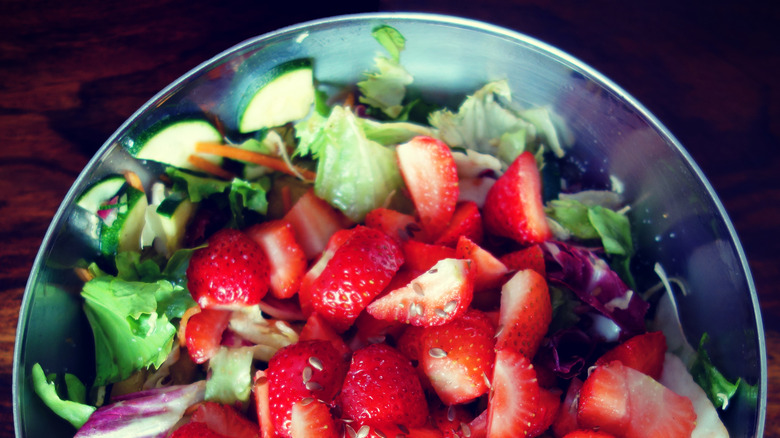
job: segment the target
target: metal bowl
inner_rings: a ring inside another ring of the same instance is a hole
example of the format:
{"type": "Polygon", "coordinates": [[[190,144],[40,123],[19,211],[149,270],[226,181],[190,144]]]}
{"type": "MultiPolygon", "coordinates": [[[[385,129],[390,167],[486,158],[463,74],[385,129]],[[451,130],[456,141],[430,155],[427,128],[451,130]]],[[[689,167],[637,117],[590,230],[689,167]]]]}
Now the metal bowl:
{"type": "Polygon", "coordinates": [[[762,436],[765,415],[767,380],[765,341],[757,297],[743,250],[723,206],[698,166],[671,133],[636,100],[598,72],[563,52],[517,32],[471,20],[437,15],[388,13],[341,16],[288,27],[241,43],[206,61],[154,96],[109,138],[79,176],[62,203],[44,239],[29,278],[19,318],[13,369],[14,417],[17,437],[72,437],[72,428],[49,411],[33,392],[29,372],[36,361],[49,371],[73,373],[90,382],[94,367],[92,334],[82,311],[78,292],[80,283],[71,270],[79,260],[93,256],[88,234],[95,226],[74,207],[74,198],[92,181],[106,174],[131,168],[148,181],[153,174],[127,154],[123,145],[131,142],[135,133],[161,118],[206,106],[229,125],[236,120],[235,108],[245,79],[285,60],[313,56],[318,81],[337,84],[355,83],[372,65],[379,48],[370,32],[379,23],[393,25],[408,39],[401,61],[414,77],[416,86],[432,99],[459,98],[493,79],[508,79],[515,101],[522,106],[549,105],[567,121],[577,141],[569,159],[582,170],[584,180],[597,187],[613,176],[623,182],[632,206],[640,270],[660,263],[669,274],[687,283],[687,295],[677,297],[684,333],[695,343],[705,331],[712,337],[708,349],[713,361],[729,377],[739,377],[758,388],[758,399],[734,399],[723,417],[732,436],[762,436]]]}

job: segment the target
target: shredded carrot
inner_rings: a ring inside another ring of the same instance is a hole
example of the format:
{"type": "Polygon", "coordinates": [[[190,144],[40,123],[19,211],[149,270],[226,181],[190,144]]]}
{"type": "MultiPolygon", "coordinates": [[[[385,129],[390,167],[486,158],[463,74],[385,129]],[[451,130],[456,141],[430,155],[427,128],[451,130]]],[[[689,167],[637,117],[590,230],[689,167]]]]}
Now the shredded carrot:
{"type": "Polygon", "coordinates": [[[188,158],[188,162],[198,169],[214,175],[221,178],[228,180],[232,180],[234,177],[234,175],[226,170],[215,164],[207,160],[202,157],[195,155],[190,155],[188,158]]]}
{"type": "Polygon", "coordinates": [[[281,159],[256,152],[216,143],[204,142],[200,142],[196,144],[196,152],[216,155],[240,161],[261,165],[294,176],[300,176],[307,180],[314,180],[316,173],[296,166],[290,166],[281,159]]]}
{"type": "Polygon", "coordinates": [[[199,306],[196,305],[192,307],[187,309],[182,316],[179,325],[178,333],[178,337],[179,343],[181,347],[186,347],[186,340],[185,335],[187,323],[190,317],[200,312],[201,310],[199,306]]]}
{"type": "Polygon", "coordinates": [[[94,277],[87,269],[79,267],[73,269],[75,273],[79,279],[86,283],[87,282],[93,279],[94,277]]]}
{"type": "Polygon", "coordinates": [[[128,170],[123,173],[127,183],[131,186],[140,191],[144,193],[144,188],[139,176],[133,172],[128,170]]]}
{"type": "Polygon", "coordinates": [[[282,204],[285,214],[291,210],[292,206],[292,196],[290,187],[286,185],[281,186],[281,198],[282,204]]]}

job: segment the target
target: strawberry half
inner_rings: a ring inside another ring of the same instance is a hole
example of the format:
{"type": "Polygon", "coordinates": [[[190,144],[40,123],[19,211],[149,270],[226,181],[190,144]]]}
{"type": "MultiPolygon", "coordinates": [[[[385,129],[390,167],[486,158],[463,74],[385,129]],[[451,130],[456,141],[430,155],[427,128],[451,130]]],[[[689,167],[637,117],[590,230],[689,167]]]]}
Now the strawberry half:
{"type": "Polygon", "coordinates": [[[255,374],[253,387],[252,390],[254,398],[257,420],[259,425],[262,438],[275,438],[273,422],[270,410],[270,406],[269,385],[266,370],[258,370],[255,374]]]}
{"type": "Polygon", "coordinates": [[[291,413],[294,404],[308,398],[314,398],[328,403],[332,401],[341,387],[348,365],[344,358],[332,345],[329,341],[313,340],[315,341],[300,341],[279,350],[270,360],[266,372],[268,382],[269,410],[277,436],[289,437],[291,413]]]}
{"type": "Polygon", "coordinates": [[[312,259],[322,252],[326,247],[331,236],[336,232],[347,227],[348,221],[342,213],[334,208],[324,200],[315,195],[312,189],[302,195],[282,219],[291,224],[295,232],[296,240],[302,248],[307,259],[312,259]]]}
{"type": "Polygon", "coordinates": [[[269,279],[271,293],[275,298],[283,299],[292,297],[299,289],[301,280],[307,268],[307,260],[305,254],[296,239],[291,223],[281,220],[274,220],[252,226],[245,231],[247,235],[260,245],[268,260],[270,268],[269,279]]]}
{"type": "Polygon", "coordinates": [[[491,382],[492,386],[488,403],[487,436],[491,438],[512,438],[528,436],[532,429],[539,404],[540,390],[536,377],[536,373],[530,361],[523,355],[511,349],[497,350],[493,374],[491,382]]]}
{"type": "Polygon", "coordinates": [[[191,417],[192,421],[206,424],[209,429],[216,432],[222,436],[240,438],[259,438],[260,432],[257,424],[250,421],[232,407],[227,405],[207,401],[199,405],[191,417]]]}
{"type": "Polygon", "coordinates": [[[557,437],[561,437],[580,428],[577,421],[578,405],[579,391],[583,383],[579,378],[575,377],[570,380],[569,386],[552,425],[553,434],[557,437]]]}
{"type": "Polygon", "coordinates": [[[399,169],[419,217],[422,228],[427,235],[433,238],[437,236],[447,227],[454,212],[458,199],[459,194],[457,168],[449,147],[441,141],[432,137],[418,136],[403,144],[397,146],[396,151],[399,169]]]}
{"type": "Polygon", "coordinates": [[[435,242],[437,244],[453,247],[457,245],[459,238],[463,236],[476,243],[481,244],[484,234],[482,217],[478,205],[472,201],[464,201],[457,204],[450,222],[448,226],[435,242]]]}
{"type": "Polygon", "coordinates": [[[310,291],[312,308],[331,324],[336,331],[341,333],[347,330],[359,315],[373,299],[383,291],[403,263],[404,259],[400,248],[397,243],[383,232],[362,226],[357,226],[353,232],[347,239],[333,254],[318,277],[313,281],[310,291]]]}
{"type": "Polygon", "coordinates": [[[663,370],[663,366],[667,349],[666,339],[663,333],[659,331],[646,333],[635,336],[618,345],[607,352],[596,361],[595,365],[602,365],[617,360],[625,365],[650,376],[657,380],[659,379],[663,370]]]}
{"type": "Polygon", "coordinates": [[[420,382],[408,358],[394,348],[386,344],[372,344],[355,352],[338,398],[343,417],[354,421],[358,424],[380,427],[387,425],[402,425],[406,427],[416,427],[424,425],[428,417],[428,407],[420,382]]]}
{"type": "Polygon", "coordinates": [[[312,286],[321,274],[335,253],[338,248],[352,236],[356,229],[352,228],[337,231],[330,237],[326,246],[315,263],[311,266],[302,279],[298,295],[301,310],[305,316],[309,316],[314,310],[312,300],[312,286]]]}
{"type": "Polygon", "coordinates": [[[308,398],[298,402],[294,403],[291,412],[290,434],[292,438],[308,438],[312,437],[325,438],[337,438],[340,436],[337,432],[335,422],[327,405],[321,401],[312,398],[308,398]]]}
{"type": "Polygon", "coordinates": [[[533,358],[543,339],[552,320],[552,306],[547,284],[544,278],[533,270],[518,271],[501,289],[501,302],[499,314],[499,326],[496,345],[496,349],[511,348],[529,358],[533,358]]]}
{"type": "Polygon", "coordinates": [[[421,351],[418,352],[420,365],[431,383],[436,393],[445,405],[462,404],[477,398],[488,391],[488,378],[491,374],[494,358],[494,340],[495,326],[485,314],[479,311],[471,309],[459,317],[444,325],[424,328],[421,337],[421,351]]]}
{"type": "Polygon", "coordinates": [[[445,324],[465,312],[473,299],[474,274],[468,260],[452,259],[444,259],[435,264],[431,269],[418,276],[407,285],[398,289],[393,290],[373,301],[367,308],[368,313],[378,319],[389,321],[398,321],[417,326],[432,326],[445,324]]]}
{"type": "Polygon", "coordinates": [[[609,434],[604,432],[591,430],[575,430],[562,437],[565,438],[616,438],[615,435],[609,434]]]}
{"type": "Polygon", "coordinates": [[[419,239],[422,234],[422,229],[413,216],[406,214],[387,208],[379,207],[367,213],[364,223],[368,227],[377,229],[394,238],[401,242],[414,238],[419,239]]]}
{"type": "Polygon", "coordinates": [[[457,242],[455,257],[462,259],[467,259],[471,260],[475,271],[475,283],[474,288],[475,292],[479,292],[500,287],[509,271],[503,263],[489,252],[467,237],[462,235],[457,242]]]}
{"type": "Polygon", "coordinates": [[[426,271],[439,261],[446,258],[455,258],[455,248],[442,245],[426,243],[414,240],[409,240],[402,243],[402,248],[405,260],[404,268],[413,271],[426,271]]]}
{"type": "Polygon", "coordinates": [[[542,249],[539,245],[533,245],[533,246],[508,253],[500,257],[499,258],[509,270],[516,271],[531,269],[546,277],[546,268],[544,258],[544,253],[542,249]]]}
{"type": "Polygon", "coordinates": [[[510,238],[524,245],[528,245],[541,242],[550,238],[551,233],[546,220],[542,198],[542,187],[540,173],[534,156],[529,152],[524,152],[517,157],[502,176],[498,178],[488,193],[482,211],[485,228],[489,233],[510,238]]]}
{"type": "Polygon", "coordinates": [[[690,399],[676,394],[651,377],[625,365],[618,361],[595,367],[580,389],[577,420],[581,428],[596,429],[618,436],[629,438],[667,438],[690,437],[696,422],[696,414],[690,399]]]}
{"type": "Polygon", "coordinates": [[[211,430],[206,424],[197,422],[191,422],[183,425],[175,430],[170,436],[170,438],[229,438],[224,435],[219,434],[211,430]]]}
{"type": "Polygon", "coordinates": [[[246,306],[257,305],[266,294],[269,288],[269,262],[261,247],[244,233],[238,230],[226,228],[219,231],[208,239],[208,246],[194,250],[186,272],[188,288],[193,298],[201,308],[234,308],[246,306]]]}
{"type": "Polygon", "coordinates": [[[231,311],[216,309],[204,309],[189,317],[187,321],[184,334],[186,347],[193,362],[200,364],[204,363],[210,359],[219,350],[221,343],[223,334],[227,328],[231,317],[231,311]]]}
{"type": "Polygon", "coordinates": [[[322,340],[330,342],[337,351],[343,356],[351,355],[351,351],[342,337],[332,328],[328,322],[317,313],[315,312],[308,317],[304,326],[301,330],[299,337],[299,341],[316,340],[322,340]]]}

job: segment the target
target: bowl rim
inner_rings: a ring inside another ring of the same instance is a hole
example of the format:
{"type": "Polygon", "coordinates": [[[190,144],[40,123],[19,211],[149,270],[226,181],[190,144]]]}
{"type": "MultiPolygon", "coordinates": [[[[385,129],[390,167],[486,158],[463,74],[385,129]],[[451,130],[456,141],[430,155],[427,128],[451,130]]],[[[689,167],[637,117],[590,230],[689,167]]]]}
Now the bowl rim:
{"type": "Polygon", "coordinates": [[[15,335],[12,365],[12,407],[15,437],[22,438],[20,428],[22,421],[19,403],[20,377],[19,369],[21,357],[20,346],[23,341],[27,320],[21,317],[31,300],[32,289],[36,282],[51,243],[68,206],[74,202],[76,189],[129,126],[163,97],[188,81],[199,72],[233,54],[263,41],[272,39],[282,35],[341,23],[383,20],[402,20],[444,25],[474,30],[522,42],[587,76],[592,80],[608,90],[635,110],[676,150],[693,173],[703,185],[722,219],[739,260],[748,287],[757,330],[756,334],[759,350],[759,373],[756,436],[763,436],[765,425],[768,383],[767,356],[765,334],[756,288],[744,249],[724,206],[708,179],[689,153],[667,127],[640,102],[620,86],[583,61],[556,47],[521,32],[483,21],[455,15],[423,12],[368,12],[338,15],[310,20],[287,26],[242,41],[218,53],[187,71],[154,95],[128,117],[104,142],[87,163],[72,184],[51,220],[34,261],[24,290],[15,335]]]}

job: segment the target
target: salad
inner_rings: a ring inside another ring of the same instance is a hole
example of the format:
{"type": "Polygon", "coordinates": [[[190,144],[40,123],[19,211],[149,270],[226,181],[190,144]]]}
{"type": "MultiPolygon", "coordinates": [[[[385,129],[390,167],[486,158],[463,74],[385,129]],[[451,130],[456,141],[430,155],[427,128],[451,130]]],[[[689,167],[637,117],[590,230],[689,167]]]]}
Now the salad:
{"type": "Polygon", "coordinates": [[[124,145],[135,158],[161,166],[160,178],[146,186],[132,171],[101,178],[78,197],[78,207],[97,217],[96,256],[77,270],[84,282],[81,294],[95,341],[95,381],[83,382],[71,374],[46,374],[43,363],[32,367],[34,390],[53,411],[73,425],[75,437],[575,437],[652,437],[729,436],[718,415],[738,391],[750,390],[742,381],[729,382],[712,366],[706,352],[706,334],[695,349],[675,330],[671,280],[656,265],[657,279],[635,278],[629,203],[615,187],[581,187],[563,176],[564,157],[575,142],[562,119],[547,107],[517,108],[506,80],[497,79],[472,92],[457,108],[440,107],[419,97],[401,60],[406,40],[396,29],[379,25],[372,34],[383,50],[363,80],[334,90],[317,83],[314,58],[286,62],[260,75],[239,103],[235,133],[206,112],[163,119],[124,145]]]}

